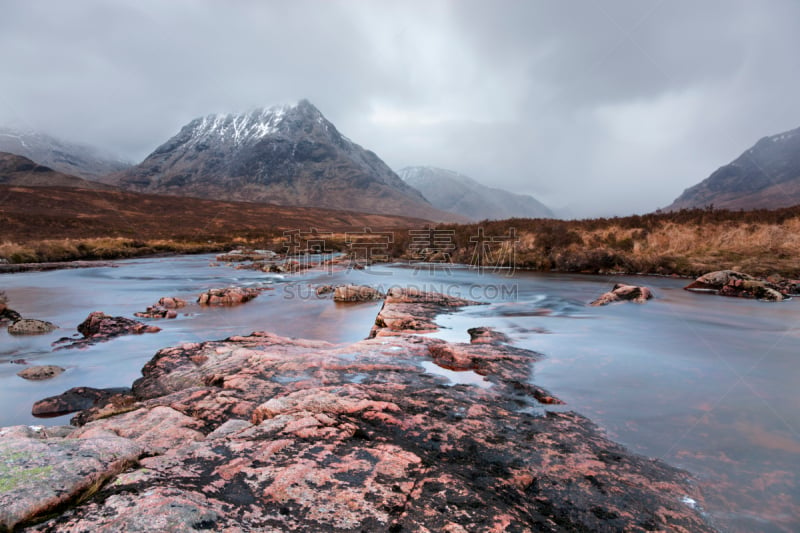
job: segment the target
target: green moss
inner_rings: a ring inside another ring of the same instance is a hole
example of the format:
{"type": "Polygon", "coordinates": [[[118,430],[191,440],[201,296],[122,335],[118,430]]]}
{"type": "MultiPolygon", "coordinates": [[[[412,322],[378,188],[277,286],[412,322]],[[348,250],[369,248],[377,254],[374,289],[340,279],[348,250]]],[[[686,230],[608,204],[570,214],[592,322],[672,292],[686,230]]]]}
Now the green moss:
{"type": "Polygon", "coordinates": [[[20,459],[25,454],[11,454],[18,457],[6,457],[5,464],[0,463],[0,492],[8,492],[13,490],[23,482],[31,480],[39,480],[47,478],[52,473],[53,469],[52,465],[37,467],[27,468],[20,466],[8,465],[16,459],[20,459]]]}

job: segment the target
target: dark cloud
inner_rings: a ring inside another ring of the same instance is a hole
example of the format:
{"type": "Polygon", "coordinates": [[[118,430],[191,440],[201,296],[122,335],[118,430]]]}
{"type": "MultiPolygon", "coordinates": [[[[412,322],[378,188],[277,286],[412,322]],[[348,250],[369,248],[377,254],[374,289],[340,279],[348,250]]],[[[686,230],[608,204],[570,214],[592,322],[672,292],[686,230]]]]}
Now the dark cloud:
{"type": "Polygon", "coordinates": [[[95,0],[21,2],[5,1],[0,22],[0,124],[27,127],[97,145],[139,160],[193,117],[309,98],[348,136],[378,153],[392,166],[431,164],[464,172],[487,184],[532,194],[555,207],[570,206],[577,215],[641,213],[667,204],[683,190],[739,154],[761,136],[800,126],[800,63],[793,58],[800,47],[800,4],[790,0],[757,3],[742,0],[585,2],[451,0],[434,2],[269,1],[161,1],[111,2],[95,0]]]}

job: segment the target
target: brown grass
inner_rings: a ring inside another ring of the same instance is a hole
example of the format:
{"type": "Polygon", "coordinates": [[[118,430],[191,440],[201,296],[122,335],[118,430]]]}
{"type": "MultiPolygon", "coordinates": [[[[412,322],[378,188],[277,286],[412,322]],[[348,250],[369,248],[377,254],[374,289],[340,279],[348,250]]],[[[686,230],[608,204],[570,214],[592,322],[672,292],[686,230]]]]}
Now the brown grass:
{"type": "Polygon", "coordinates": [[[453,256],[456,261],[469,262],[475,250],[469,239],[482,227],[487,236],[507,234],[510,228],[516,228],[518,240],[515,254],[507,254],[506,267],[511,260],[519,268],[596,273],[618,272],[623,273],[671,274],[694,276],[713,270],[734,269],[761,276],[776,274],[795,278],[800,277],[800,206],[778,210],[738,211],[689,210],[676,212],[606,219],[593,219],[570,221],[516,219],[468,225],[446,225],[438,228],[455,231],[453,256]]]}

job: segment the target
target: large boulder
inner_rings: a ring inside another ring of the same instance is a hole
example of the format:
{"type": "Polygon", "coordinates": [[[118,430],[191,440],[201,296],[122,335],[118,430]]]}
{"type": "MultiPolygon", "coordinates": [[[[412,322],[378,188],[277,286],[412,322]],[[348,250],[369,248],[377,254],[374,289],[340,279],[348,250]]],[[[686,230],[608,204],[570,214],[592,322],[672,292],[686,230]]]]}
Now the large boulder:
{"type": "Polygon", "coordinates": [[[342,286],[335,287],[333,300],[337,302],[360,302],[380,300],[384,298],[384,294],[374,288],[368,286],[352,285],[344,285],[342,286]]]}
{"type": "Polygon", "coordinates": [[[211,289],[199,295],[197,301],[200,305],[209,306],[233,306],[245,303],[255,298],[259,295],[260,291],[256,289],[235,287],[219,288],[211,289]]]}
{"type": "Polygon", "coordinates": [[[731,270],[725,270],[707,273],[699,277],[684,289],[694,292],[707,292],[724,296],[757,299],[765,301],[779,302],[785,300],[788,293],[795,288],[788,282],[784,287],[766,280],[758,279],[744,273],[731,270]]]}
{"type": "Polygon", "coordinates": [[[617,283],[611,291],[605,293],[595,300],[590,303],[591,306],[601,306],[616,302],[621,302],[625,301],[637,303],[643,303],[652,298],[652,293],[649,288],[641,286],[637,286],[619,283],[617,283]]]}

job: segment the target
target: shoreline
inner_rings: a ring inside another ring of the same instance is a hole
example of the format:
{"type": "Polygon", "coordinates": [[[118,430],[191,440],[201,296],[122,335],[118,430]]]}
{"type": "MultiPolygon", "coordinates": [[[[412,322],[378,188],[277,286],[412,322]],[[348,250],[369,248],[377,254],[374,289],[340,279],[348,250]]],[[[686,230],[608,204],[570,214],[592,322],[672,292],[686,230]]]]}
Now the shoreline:
{"type": "MultiPolygon", "coordinates": [[[[72,261],[39,262],[33,263],[0,263],[0,275],[68,269],[103,267],[119,267],[115,262],[130,259],[153,259],[186,255],[219,254],[230,247],[223,247],[217,250],[209,251],[187,252],[183,251],[148,253],[137,255],[127,255],[114,258],[98,260],[92,259],[79,259],[72,261]]],[[[529,273],[585,275],[586,276],[607,276],[611,277],[626,276],[649,277],[684,279],[693,279],[697,276],[674,273],[620,272],[595,272],[560,270],[554,269],[544,270],[527,267],[516,267],[512,270],[529,273]]],[[[384,263],[386,264],[406,267],[410,267],[416,264],[408,260],[404,262],[399,259],[384,263]]],[[[464,268],[471,268],[471,264],[454,262],[447,264],[453,267],[464,268]]],[[[511,267],[501,267],[496,270],[511,270],[511,267]]],[[[439,265],[442,263],[421,263],[424,264],[439,265]]],[[[288,261],[291,256],[283,259],[288,261]]]]}

